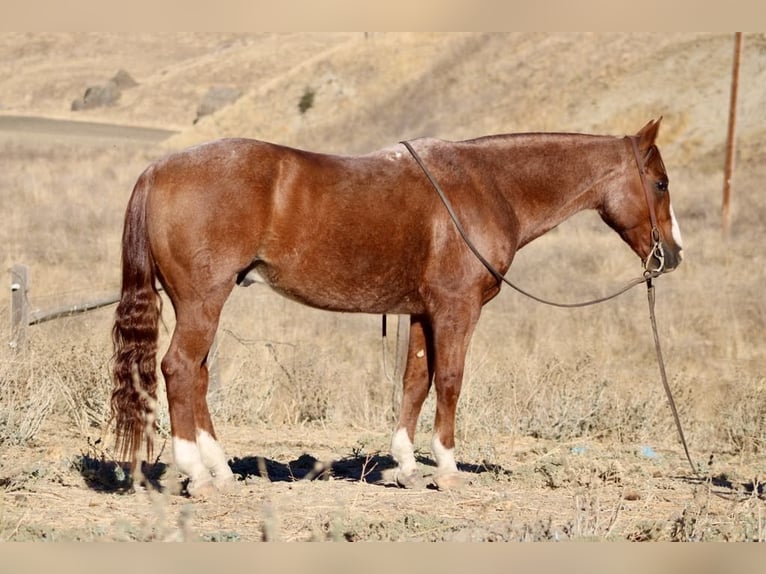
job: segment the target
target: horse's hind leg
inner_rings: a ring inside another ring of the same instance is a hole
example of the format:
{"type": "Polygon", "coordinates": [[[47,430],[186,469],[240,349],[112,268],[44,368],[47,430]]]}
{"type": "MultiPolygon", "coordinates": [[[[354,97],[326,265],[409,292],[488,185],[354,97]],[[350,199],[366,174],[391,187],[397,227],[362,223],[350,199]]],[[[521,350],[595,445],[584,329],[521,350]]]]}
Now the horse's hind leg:
{"type": "Polygon", "coordinates": [[[173,297],[176,314],[176,325],[169,349],[162,362],[162,369],[166,382],[175,463],[179,470],[191,478],[187,489],[191,495],[202,494],[214,487],[221,488],[233,483],[234,479],[214,430],[207,403],[208,376],[207,359],[216,331],[223,304],[232,288],[223,288],[204,299],[181,300],[177,297],[173,297]]]}
{"type": "Polygon", "coordinates": [[[408,487],[416,486],[421,480],[414,454],[413,443],[418,418],[424,401],[428,394],[433,376],[433,348],[431,330],[426,318],[421,316],[412,316],[410,320],[410,331],[406,364],[403,382],[403,391],[398,425],[392,439],[391,452],[398,465],[394,475],[399,486],[408,487]]]}

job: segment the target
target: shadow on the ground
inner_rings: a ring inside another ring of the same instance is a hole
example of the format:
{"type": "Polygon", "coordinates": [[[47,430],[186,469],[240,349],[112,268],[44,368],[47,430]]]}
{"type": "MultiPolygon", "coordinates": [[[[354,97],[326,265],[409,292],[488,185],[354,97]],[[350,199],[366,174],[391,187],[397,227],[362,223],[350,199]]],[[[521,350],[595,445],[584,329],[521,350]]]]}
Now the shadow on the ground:
{"type": "Polygon", "coordinates": [[[693,484],[709,484],[711,488],[710,492],[715,495],[724,498],[734,500],[743,500],[749,498],[757,498],[762,500],[766,500],[766,483],[760,481],[756,478],[750,481],[746,482],[733,481],[724,473],[713,476],[705,476],[689,477],[691,476],[678,477],[687,482],[693,484]]]}
{"type": "MultiPolygon", "coordinates": [[[[82,454],[73,460],[72,467],[79,472],[88,487],[97,492],[114,493],[129,493],[134,491],[133,482],[131,478],[128,463],[108,460],[104,457],[94,457],[88,454],[82,454]]],[[[169,466],[164,463],[156,462],[152,464],[142,463],[143,484],[147,483],[156,490],[161,491],[160,481],[169,466]]]]}
{"type": "MultiPolygon", "coordinates": [[[[305,453],[293,461],[281,462],[258,456],[252,456],[232,459],[229,463],[232,470],[241,480],[251,477],[262,477],[274,482],[289,482],[301,480],[326,480],[331,477],[335,479],[364,482],[386,486],[396,486],[386,477],[386,471],[395,468],[396,464],[391,455],[371,454],[354,454],[337,460],[323,461],[305,453]]],[[[488,472],[510,476],[511,472],[491,463],[485,463],[480,465],[459,463],[457,468],[464,473],[477,474],[488,472]]],[[[419,455],[416,459],[423,466],[436,467],[435,461],[419,455]]]]}
{"type": "Polygon", "coordinates": [[[241,458],[236,457],[229,461],[230,466],[239,479],[243,480],[250,477],[261,477],[273,482],[291,482],[301,480],[325,480],[331,477],[339,479],[376,483],[383,480],[383,471],[396,465],[391,457],[377,454],[373,455],[356,455],[338,460],[322,461],[309,454],[304,453],[295,460],[284,462],[258,456],[248,456],[241,458]]]}
{"type": "MultiPolygon", "coordinates": [[[[390,488],[396,486],[387,472],[395,468],[396,464],[391,455],[355,453],[340,459],[323,461],[305,453],[293,460],[285,462],[258,456],[235,457],[228,462],[238,481],[254,477],[266,478],[272,482],[291,482],[305,480],[324,480],[332,479],[371,483],[390,488]]],[[[97,492],[112,493],[133,493],[133,483],[127,463],[110,460],[102,454],[92,453],[78,455],[73,459],[72,468],[80,474],[89,488],[97,492]]],[[[154,463],[142,463],[143,485],[158,491],[164,490],[161,481],[171,466],[158,461],[154,463]]],[[[458,463],[458,470],[470,474],[492,473],[499,476],[510,476],[512,472],[497,465],[486,462],[482,464],[458,463]]],[[[416,460],[425,467],[436,467],[435,462],[427,457],[417,455],[416,460]]],[[[183,483],[183,491],[188,480],[183,483]]],[[[429,475],[427,468],[424,474],[429,475]]]]}

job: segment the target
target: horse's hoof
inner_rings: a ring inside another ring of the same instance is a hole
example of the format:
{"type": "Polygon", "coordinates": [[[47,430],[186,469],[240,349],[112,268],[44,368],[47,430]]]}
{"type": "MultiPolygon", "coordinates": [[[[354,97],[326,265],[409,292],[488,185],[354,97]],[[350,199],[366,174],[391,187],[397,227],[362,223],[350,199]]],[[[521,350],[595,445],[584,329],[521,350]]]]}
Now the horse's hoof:
{"type": "Polygon", "coordinates": [[[425,488],[425,482],[422,474],[415,469],[407,473],[398,470],[395,474],[395,481],[397,485],[403,488],[414,489],[425,488]]]}
{"type": "Polygon", "coordinates": [[[223,492],[230,492],[236,487],[237,481],[233,475],[229,475],[221,477],[214,477],[213,484],[218,491],[223,492]]]}
{"type": "Polygon", "coordinates": [[[187,492],[190,497],[197,499],[204,499],[213,497],[219,492],[212,480],[209,480],[201,483],[194,483],[190,482],[187,487],[187,492]]]}
{"type": "Polygon", "coordinates": [[[449,471],[445,472],[438,472],[432,477],[431,482],[439,491],[452,490],[457,490],[462,488],[469,482],[467,477],[463,473],[454,471],[449,471]]]}

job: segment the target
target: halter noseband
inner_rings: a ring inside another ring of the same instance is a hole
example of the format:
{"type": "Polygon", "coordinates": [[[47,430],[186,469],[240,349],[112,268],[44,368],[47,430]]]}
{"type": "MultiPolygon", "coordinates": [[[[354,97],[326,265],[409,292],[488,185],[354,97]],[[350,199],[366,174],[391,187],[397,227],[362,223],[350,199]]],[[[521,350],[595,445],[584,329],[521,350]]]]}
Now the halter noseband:
{"type": "Polygon", "coordinates": [[[630,140],[642,187],[645,193],[651,226],[651,236],[652,246],[649,254],[644,262],[645,275],[652,273],[663,273],[665,266],[665,261],[664,250],[661,241],[661,236],[650,191],[646,181],[645,170],[645,166],[652,152],[651,148],[642,162],[640,157],[637,140],[637,136],[625,136],[630,140]],[[658,268],[651,271],[648,268],[648,263],[652,258],[656,259],[658,263],[658,268]]]}

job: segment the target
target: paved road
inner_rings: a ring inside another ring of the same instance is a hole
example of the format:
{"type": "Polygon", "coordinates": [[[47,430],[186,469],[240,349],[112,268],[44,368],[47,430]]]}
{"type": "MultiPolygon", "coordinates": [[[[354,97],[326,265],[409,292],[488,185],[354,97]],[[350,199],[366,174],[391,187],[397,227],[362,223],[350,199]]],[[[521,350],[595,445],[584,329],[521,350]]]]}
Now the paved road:
{"type": "Polygon", "coordinates": [[[25,138],[66,139],[76,138],[81,139],[89,139],[95,142],[136,143],[144,144],[161,141],[178,132],[169,130],[83,121],[76,121],[35,117],[4,115],[0,115],[0,139],[16,138],[21,137],[25,138]]]}

